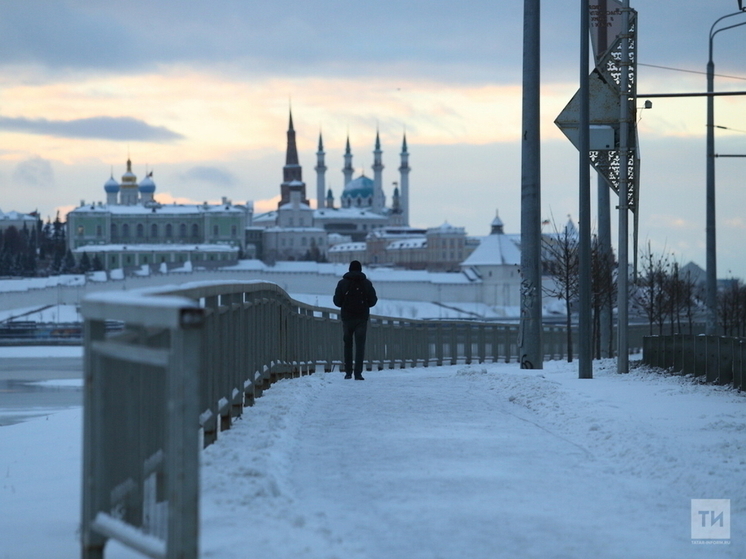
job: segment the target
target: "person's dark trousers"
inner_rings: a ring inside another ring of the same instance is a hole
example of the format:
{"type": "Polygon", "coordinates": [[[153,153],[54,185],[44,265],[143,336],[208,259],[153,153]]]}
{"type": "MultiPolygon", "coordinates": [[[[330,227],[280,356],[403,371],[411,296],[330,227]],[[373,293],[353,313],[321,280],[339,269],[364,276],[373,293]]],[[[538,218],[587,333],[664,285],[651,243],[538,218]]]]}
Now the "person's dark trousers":
{"type": "Polygon", "coordinates": [[[344,352],[345,372],[348,376],[353,370],[353,338],[355,346],[355,354],[354,373],[357,378],[362,375],[368,318],[354,318],[343,320],[343,330],[344,352]]]}

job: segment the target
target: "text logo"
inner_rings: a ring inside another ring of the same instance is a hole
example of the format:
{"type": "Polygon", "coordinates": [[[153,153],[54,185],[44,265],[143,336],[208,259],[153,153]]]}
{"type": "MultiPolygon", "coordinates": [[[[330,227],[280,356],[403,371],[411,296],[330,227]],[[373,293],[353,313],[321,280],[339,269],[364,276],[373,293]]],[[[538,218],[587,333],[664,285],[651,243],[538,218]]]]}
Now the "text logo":
{"type": "Polygon", "coordinates": [[[730,499],[691,499],[691,535],[692,543],[699,544],[729,544],[731,535],[730,499]]]}

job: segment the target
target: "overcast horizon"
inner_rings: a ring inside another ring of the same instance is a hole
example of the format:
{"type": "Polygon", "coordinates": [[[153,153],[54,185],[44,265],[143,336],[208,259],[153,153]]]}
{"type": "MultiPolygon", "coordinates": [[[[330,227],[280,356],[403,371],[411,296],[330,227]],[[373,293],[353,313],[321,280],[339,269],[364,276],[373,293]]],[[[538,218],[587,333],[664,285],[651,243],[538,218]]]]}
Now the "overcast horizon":
{"type": "MultiPolygon", "coordinates": [[[[284,161],[288,112],[291,105],[308,197],[315,197],[315,154],[319,132],[323,133],[328,183],[338,203],[341,191],[344,142],[349,133],[357,173],[370,171],[374,138],[379,129],[384,153],[384,192],[390,198],[398,173],[402,136],[406,132],[410,155],[411,223],[415,226],[437,226],[446,221],[474,235],[485,235],[497,210],[509,233],[520,232],[520,156],[523,2],[503,3],[474,0],[467,9],[443,0],[382,1],[373,6],[330,0],[312,2],[219,0],[209,3],[158,2],[0,1],[0,209],[27,212],[38,209],[44,219],[86,201],[105,200],[103,184],[111,175],[120,178],[129,155],[138,178],[152,169],[160,202],[218,200],[224,195],[236,202],[254,201],[258,211],[276,204],[284,161]]],[[[678,262],[705,265],[705,98],[653,99],[653,109],[638,111],[641,164],[639,245],[674,254],[678,262]]],[[[542,5],[542,217],[562,224],[569,214],[577,220],[578,154],[553,121],[578,88],[579,2],[561,1],[542,5]]],[[[631,3],[639,18],[638,93],[704,92],[709,28],[718,17],[737,11],[737,0],[698,1],[644,0],[631,3]]],[[[740,243],[746,231],[743,158],[717,158],[718,277],[746,277],[746,265],[740,243]]],[[[742,49],[746,36],[746,26],[717,34],[714,44],[715,91],[746,89],[742,49]]],[[[716,98],[716,153],[746,155],[746,117],[741,96],[716,98]]],[[[727,22],[746,21],[746,13],[727,22]]]]}

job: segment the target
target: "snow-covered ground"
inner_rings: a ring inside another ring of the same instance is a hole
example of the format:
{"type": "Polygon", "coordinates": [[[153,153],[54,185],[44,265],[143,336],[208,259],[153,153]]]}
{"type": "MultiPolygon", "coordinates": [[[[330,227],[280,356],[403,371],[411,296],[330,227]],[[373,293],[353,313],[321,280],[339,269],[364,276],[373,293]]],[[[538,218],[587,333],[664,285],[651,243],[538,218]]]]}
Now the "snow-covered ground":
{"type": "MultiPolygon", "coordinates": [[[[347,381],[337,372],[278,382],[202,455],[201,552],[202,557],[323,558],[365,559],[424,558],[743,558],[746,554],[746,396],[723,387],[696,384],[692,379],[635,370],[626,376],[615,374],[613,361],[596,362],[593,380],[577,380],[577,366],[548,361],[543,371],[522,371],[513,363],[369,372],[364,382],[347,381]],[[692,545],[690,499],[731,499],[731,545],[692,545]]],[[[0,559],[79,556],[77,531],[80,501],[81,409],[74,408],[0,429],[0,559]]],[[[113,542],[107,546],[107,558],[120,559],[139,556],[113,542]]]]}

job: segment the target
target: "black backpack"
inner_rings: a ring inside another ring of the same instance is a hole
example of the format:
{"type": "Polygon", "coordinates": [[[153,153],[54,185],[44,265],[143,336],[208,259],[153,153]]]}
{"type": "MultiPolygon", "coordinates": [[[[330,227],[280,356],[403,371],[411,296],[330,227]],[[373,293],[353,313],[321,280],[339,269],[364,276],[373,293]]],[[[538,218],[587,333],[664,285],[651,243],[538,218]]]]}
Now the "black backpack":
{"type": "Polygon", "coordinates": [[[369,308],[364,283],[360,280],[351,280],[347,290],[344,295],[343,305],[343,309],[353,315],[364,315],[369,308]]]}

